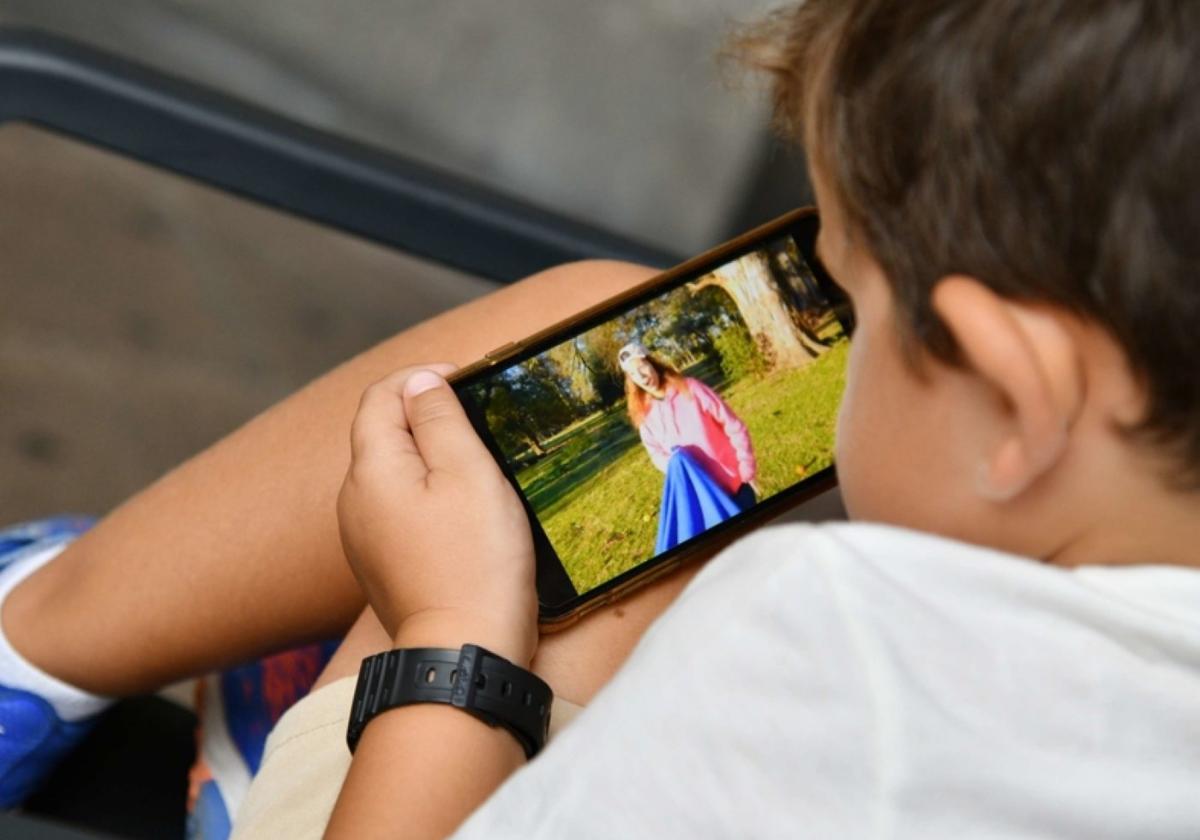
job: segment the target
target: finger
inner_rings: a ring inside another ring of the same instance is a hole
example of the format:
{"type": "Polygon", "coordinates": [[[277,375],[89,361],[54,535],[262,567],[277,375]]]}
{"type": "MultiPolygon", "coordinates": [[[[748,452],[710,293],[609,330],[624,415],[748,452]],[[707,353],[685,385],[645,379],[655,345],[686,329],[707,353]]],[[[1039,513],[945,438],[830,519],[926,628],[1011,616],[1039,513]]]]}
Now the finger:
{"type": "Polygon", "coordinates": [[[413,439],[429,470],[442,470],[461,473],[487,465],[494,467],[494,461],[473,427],[454,391],[439,374],[427,368],[415,372],[406,381],[403,388],[407,420],[413,439]]]}
{"type": "Polygon", "coordinates": [[[452,363],[444,362],[426,364],[421,366],[422,369],[432,370],[436,372],[444,378],[449,376],[458,370],[458,366],[452,363]]]}
{"type": "Polygon", "coordinates": [[[363,392],[352,426],[351,435],[352,452],[357,458],[365,447],[374,444],[390,442],[406,450],[415,451],[404,410],[403,387],[408,378],[417,370],[432,370],[446,376],[458,368],[451,363],[432,363],[419,368],[413,367],[402,368],[374,383],[363,392]],[[400,435],[394,434],[397,429],[404,433],[400,435]]]}
{"type": "Polygon", "coordinates": [[[353,465],[360,467],[377,462],[382,457],[389,461],[388,469],[393,471],[399,480],[420,481],[429,472],[408,428],[403,398],[403,384],[413,370],[404,368],[373,384],[364,391],[351,428],[351,449],[353,465]]]}

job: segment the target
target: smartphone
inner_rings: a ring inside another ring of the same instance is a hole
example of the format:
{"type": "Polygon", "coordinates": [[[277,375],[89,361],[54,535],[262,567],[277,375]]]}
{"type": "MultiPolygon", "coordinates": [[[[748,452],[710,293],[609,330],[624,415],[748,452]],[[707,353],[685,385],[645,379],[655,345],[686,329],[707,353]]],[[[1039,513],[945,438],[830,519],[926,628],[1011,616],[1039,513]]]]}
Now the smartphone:
{"type": "Polygon", "coordinates": [[[450,379],[473,424],[518,493],[528,513],[534,535],[540,624],[546,631],[564,627],[593,608],[616,599],[835,484],[833,453],[835,417],[843,388],[852,314],[846,297],[826,273],[813,250],[820,221],[815,210],[801,208],[555,326],[493,352],[450,379]]]}

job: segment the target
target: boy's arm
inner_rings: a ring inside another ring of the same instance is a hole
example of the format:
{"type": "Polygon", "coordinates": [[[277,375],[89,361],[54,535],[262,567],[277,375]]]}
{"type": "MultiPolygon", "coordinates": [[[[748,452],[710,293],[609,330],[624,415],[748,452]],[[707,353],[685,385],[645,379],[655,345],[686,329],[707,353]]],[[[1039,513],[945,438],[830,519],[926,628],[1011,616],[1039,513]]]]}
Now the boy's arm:
{"type": "MultiPolygon", "coordinates": [[[[450,387],[433,373],[402,371],[372,386],[364,395],[352,432],[352,462],[338,501],[338,515],[345,552],[370,604],[397,647],[461,647],[465,642],[480,645],[527,669],[537,644],[537,615],[532,540],[524,509],[470,425],[450,387]]],[[[366,725],[326,833],[326,838],[445,837],[525,760],[523,748],[506,729],[494,729],[455,707],[421,704],[386,711],[366,725]]]]}
{"type": "MultiPolygon", "coordinates": [[[[363,733],[326,832],[326,838],[444,838],[453,832],[511,773],[526,763],[524,751],[507,729],[491,727],[455,707],[437,704],[419,704],[391,710],[373,719],[363,733]]],[[[419,632],[401,630],[394,639],[396,647],[454,647],[483,638],[481,632],[468,633],[455,624],[442,629],[431,626],[419,632]]],[[[487,648],[497,644],[484,639],[481,643],[487,648]]]]}

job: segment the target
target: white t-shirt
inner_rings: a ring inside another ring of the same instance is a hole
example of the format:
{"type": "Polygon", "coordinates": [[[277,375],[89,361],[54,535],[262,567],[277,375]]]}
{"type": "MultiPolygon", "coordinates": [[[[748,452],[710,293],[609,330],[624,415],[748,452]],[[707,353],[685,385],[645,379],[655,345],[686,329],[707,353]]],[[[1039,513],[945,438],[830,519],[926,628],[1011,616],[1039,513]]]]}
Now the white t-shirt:
{"type": "Polygon", "coordinates": [[[883,526],[838,524],[768,528],[734,545],[699,574],[671,610],[653,625],[619,674],[542,755],[508,781],[459,831],[458,838],[855,838],[1200,838],[1200,572],[1171,567],[1089,567],[1068,571],[966,544],[883,526]]]}

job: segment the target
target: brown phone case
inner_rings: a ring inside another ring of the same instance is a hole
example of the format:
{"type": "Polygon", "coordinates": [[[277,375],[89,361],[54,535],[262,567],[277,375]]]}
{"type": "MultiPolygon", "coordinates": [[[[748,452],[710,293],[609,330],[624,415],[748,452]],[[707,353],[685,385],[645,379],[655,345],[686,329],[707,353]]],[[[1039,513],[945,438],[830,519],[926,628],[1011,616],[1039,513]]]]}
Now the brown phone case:
{"type": "MultiPolygon", "coordinates": [[[[508,343],[489,352],[480,360],[453,373],[449,379],[452,385],[508,361],[529,348],[559,337],[566,339],[584,322],[610,313],[614,315],[628,308],[631,303],[659,287],[668,285],[706,265],[719,263],[761,241],[766,241],[792,227],[802,218],[816,215],[815,207],[797,209],[664,272],[641,284],[521,340],[508,343]]],[[[668,560],[648,559],[631,577],[611,589],[600,592],[561,615],[539,616],[539,626],[543,632],[554,632],[573,624],[589,612],[619,599],[676,569],[699,556],[713,553],[754,528],[836,485],[836,477],[831,468],[823,479],[819,473],[801,493],[789,494],[784,498],[772,497],[745,514],[743,519],[709,538],[701,537],[668,560]]]]}

